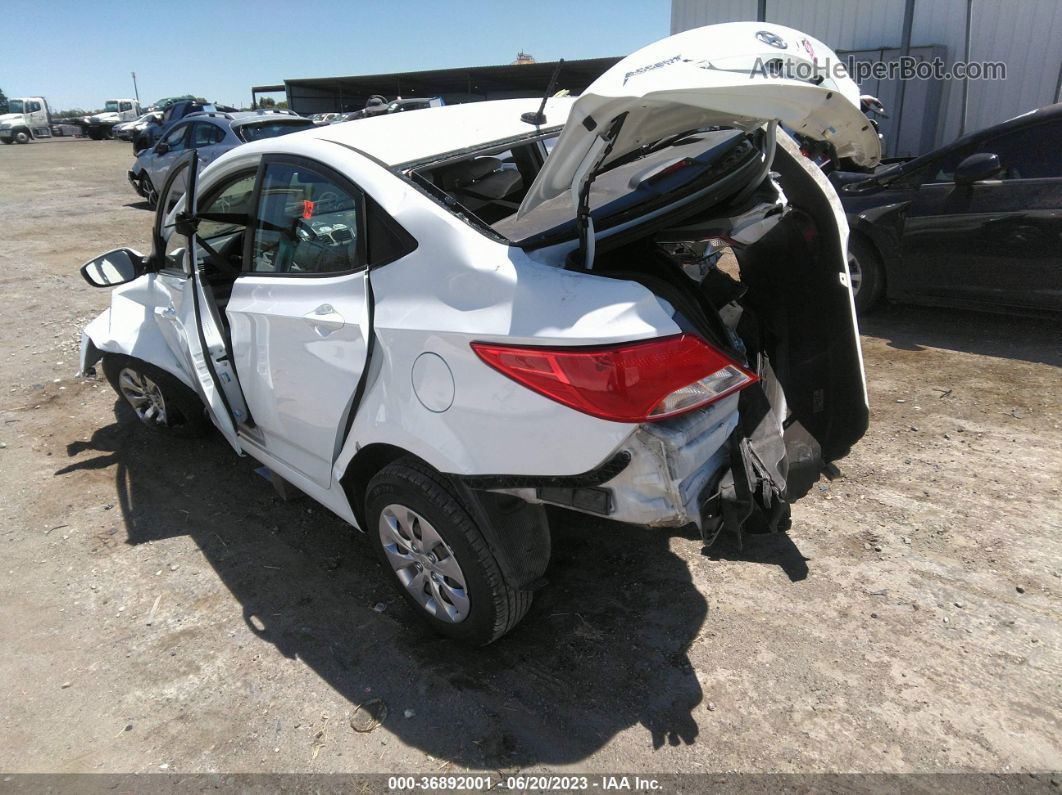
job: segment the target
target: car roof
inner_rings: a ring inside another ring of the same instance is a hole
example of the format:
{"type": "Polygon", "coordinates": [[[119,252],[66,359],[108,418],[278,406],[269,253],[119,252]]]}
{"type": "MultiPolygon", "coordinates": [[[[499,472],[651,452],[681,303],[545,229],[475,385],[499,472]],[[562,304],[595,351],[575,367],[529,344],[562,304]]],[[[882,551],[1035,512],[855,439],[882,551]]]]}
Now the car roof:
{"type": "MultiPolygon", "coordinates": [[[[305,136],[330,141],[356,149],[391,167],[422,162],[446,154],[479,147],[495,142],[560,128],[567,119],[574,100],[566,98],[549,98],[544,111],[548,122],[541,127],[521,121],[521,113],[538,111],[541,99],[529,98],[485,101],[428,108],[405,114],[384,114],[343,124],[314,128],[287,138],[305,136]]],[[[278,150],[286,146],[285,138],[279,138],[274,145],[278,150]]]]}

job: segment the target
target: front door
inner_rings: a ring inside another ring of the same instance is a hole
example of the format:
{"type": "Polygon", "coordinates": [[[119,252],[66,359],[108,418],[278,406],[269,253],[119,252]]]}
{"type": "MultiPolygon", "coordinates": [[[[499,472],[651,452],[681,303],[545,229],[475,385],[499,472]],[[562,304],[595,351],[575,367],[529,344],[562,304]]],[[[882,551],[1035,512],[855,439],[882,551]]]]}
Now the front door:
{"type": "Polygon", "coordinates": [[[36,99],[30,99],[25,102],[26,110],[29,116],[32,133],[35,138],[47,138],[51,137],[51,131],[47,109],[42,102],[36,99]]]}
{"type": "Polygon", "coordinates": [[[182,362],[200,397],[209,408],[212,419],[228,442],[239,452],[236,423],[246,416],[246,410],[229,356],[221,322],[215,309],[213,295],[202,282],[203,276],[197,264],[203,260],[193,239],[177,230],[178,217],[182,212],[195,213],[194,169],[195,158],[176,167],[161,191],[155,226],[154,257],[159,271],[153,283],[160,294],[155,311],[160,329],[178,360],[182,362]]]}
{"type": "Polygon", "coordinates": [[[897,270],[898,291],[920,300],[928,298],[978,304],[991,308],[1062,310],[1062,162],[1057,153],[1057,141],[1062,132],[1062,123],[1050,122],[1024,127],[951,151],[926,168],[922,184],[913,191],[904,230],[903,261],[897,270]],[[968,185],[956,185],[953,179],[956,166],[968,155],[990,152],[998,156],[1003,170],[997,178],[968,185]]]}
{"type": "Polygon", "coordinates": [[[255,430],[250,440],[262,445],[265,451],[321,486],[330,486],[332,465],[342,445],[346,422],[366,360],[368,333],[367,275],[364,231],[364,199],[360,191],[340,175],[315,162],[299,158],[266,157],[259,175],[254,213],[243,260],[243,272],[236,280],[226,309],[236,369],[255,430]]]}
{"type": "MultiPolygon", "coordinates": [[[[153,152],[150,160],[147,164],[147,168],[156,187],[161,189],[168,177],[170,172],[186,152],[188,135],[191,125],[186,123],[175,127],[163,137],[153,152]]],[[[178,185],[179,191],[176,196],[183,195],[183,185],[178,185]]]]}

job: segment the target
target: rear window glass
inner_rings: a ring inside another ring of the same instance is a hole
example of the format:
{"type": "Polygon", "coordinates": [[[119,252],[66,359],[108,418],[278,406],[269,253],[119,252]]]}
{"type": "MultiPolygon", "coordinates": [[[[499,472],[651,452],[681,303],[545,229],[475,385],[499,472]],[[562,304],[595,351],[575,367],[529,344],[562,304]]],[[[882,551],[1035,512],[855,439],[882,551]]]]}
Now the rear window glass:
{"type": "Polygon", "coordinates": [[[308,119],[291,119],[241,125],[237,129],[237,133],[242,140],[248,142],[267,139],[310,128],[315,125],[308,119]]]}
{"type": "MultiPolygon", "coordinates": [[[[750,135],[734,129],[706,129],[686,133],[668,138],[631,153],[611,164],[595,178],[590,190],[589,201],[591,215],[599,229],[604,228],[605,219],[618,220],[633,212],[642,213],[675,200],[687,191],[693,192],[720,179],[758,150],[750,135]]],[[[565,192],[544,202],[520,219],[513,215],[492,224],[494,230],[513,241],[527,241],[532,238],[564,238],[574,234],[576,209],[570,191],[565,192]]],[[[546,149],[551,152],[553,141],[547,141],[546,149]]]]}

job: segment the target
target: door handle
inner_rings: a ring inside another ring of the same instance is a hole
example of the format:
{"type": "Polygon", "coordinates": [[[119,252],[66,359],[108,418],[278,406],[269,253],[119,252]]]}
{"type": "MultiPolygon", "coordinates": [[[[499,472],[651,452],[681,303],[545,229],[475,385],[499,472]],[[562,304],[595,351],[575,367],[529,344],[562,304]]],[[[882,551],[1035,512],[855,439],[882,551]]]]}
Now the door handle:
{"type": "Polygon", "coordinates": [[[324,331],[330,332],[341,328],[345,325],[345,321],[342,315],[335,310],[330,304],[322,304],[311,312],[304,315],[304,319],[320,333],[324,331]]]}

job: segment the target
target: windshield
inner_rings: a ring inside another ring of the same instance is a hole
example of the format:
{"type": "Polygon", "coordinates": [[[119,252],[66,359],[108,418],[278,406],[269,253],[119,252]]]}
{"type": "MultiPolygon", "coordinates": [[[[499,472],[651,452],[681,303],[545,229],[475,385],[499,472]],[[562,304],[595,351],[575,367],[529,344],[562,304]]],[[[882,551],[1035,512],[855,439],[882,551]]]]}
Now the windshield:
{"type": "Polygon", "coordinates": [[[288,120],[278,120],[267,122],[242,125],[236,129],[238,136],[246,142],[257,141],[284,135],[301,130],[314,127],[313,122],[308,119],[290,119],[288,120]]]}
{"type": "Polygon", "coordinates": [[[24,113],[24,104],[22,100],[16,99],[8,100],[6,112],[19,114],[24,113]]]}
{"type": "Polygon", "coordinates": [[[119,108],[119,104],[117,100],[107,100],[104,107],[104,112],[118,112],[119,108]]]}

